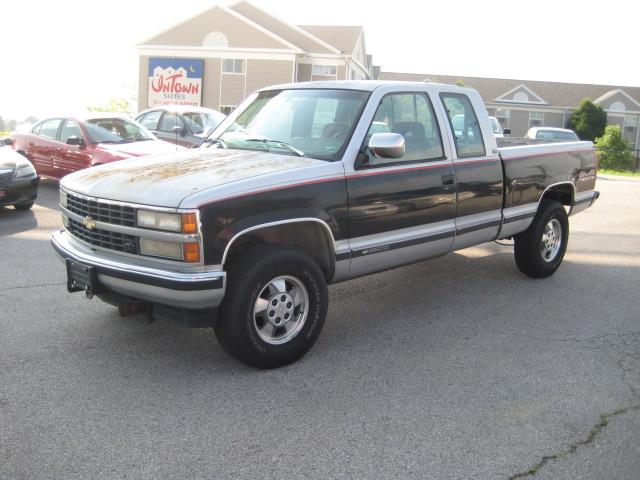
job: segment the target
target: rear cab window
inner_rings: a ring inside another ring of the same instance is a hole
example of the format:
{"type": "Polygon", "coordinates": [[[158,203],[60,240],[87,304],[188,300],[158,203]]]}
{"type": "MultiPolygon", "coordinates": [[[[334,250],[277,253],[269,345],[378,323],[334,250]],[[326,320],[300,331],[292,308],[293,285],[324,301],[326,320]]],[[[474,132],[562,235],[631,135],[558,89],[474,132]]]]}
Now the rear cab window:
{"type": "Polygon", "coordinates": [[[457,155],[460,158],[486,155],[485,145],[481,130],[476,114],[469,98],[465,94],[451,93],[441,93],[440,97],[447,114],[451,130],[453,134],[457,155]]]}

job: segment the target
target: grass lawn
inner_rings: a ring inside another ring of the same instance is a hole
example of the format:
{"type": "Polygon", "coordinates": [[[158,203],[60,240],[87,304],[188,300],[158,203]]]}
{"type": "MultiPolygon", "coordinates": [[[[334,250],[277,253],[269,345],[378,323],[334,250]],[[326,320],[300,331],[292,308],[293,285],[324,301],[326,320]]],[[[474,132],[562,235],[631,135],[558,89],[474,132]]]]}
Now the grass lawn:
{"type": "Polygon", "coordinates": [[[631,171],[615,170],[603,169],[599,169],[598,172],[599,174],[612,175],[625,176],[640,177],[640,171],[631,171]]]}

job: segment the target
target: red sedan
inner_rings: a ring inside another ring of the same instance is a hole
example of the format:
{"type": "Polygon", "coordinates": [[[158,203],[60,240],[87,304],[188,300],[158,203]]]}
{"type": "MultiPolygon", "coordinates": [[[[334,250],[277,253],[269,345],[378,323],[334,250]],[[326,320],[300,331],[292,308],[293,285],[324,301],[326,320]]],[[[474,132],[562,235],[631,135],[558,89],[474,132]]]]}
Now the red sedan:
{"type": "Polygon", "coordinates": [[[72,172],[93,166],[129,158],[176,151],[183,148],[158,139],[148,130],[137,122],[112,114],[103,116],[73,117],[56,117],[43,120],[34,125],[29,133],[16,133],[12,135],[12,143],[16,151],[26,156],[34,165],[38,174],[42,176],[59,179],[72,172]]]}

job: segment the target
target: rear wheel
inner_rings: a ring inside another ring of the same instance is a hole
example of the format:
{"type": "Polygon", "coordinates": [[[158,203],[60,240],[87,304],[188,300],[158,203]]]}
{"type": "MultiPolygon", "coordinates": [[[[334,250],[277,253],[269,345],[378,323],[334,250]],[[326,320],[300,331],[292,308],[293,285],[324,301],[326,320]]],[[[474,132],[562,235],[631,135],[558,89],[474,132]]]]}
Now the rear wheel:
{"type": "Polygon", "coordinates": [[[31,201],[23,203],[13,205],[16,210],[28,210],[32,208],[34,204],[34,201],[31,201]]]}
{"type": "Polygon", "coordinates": [[[237,359],[250,366],[263,369],[279,367],[297,361],[313,346],[323,326],[327,311],[328,296],[325,278],[318,265],[301,251],[272,245],[259,245],[244,252],[229,269],[225,298],[221,306],[215,329],[216,336],[225,350],[237,359]]]}
{"type": "Polygon", "coordinates": [[[561,264],[567,247],[569,231],[569,226],[567,214],[564,208],[560,203],[543,201],[532,223],[528,229],[514,237],[514,249],[516,264],[522,273],[535,278],[543,278],[552,275],[561,264]]]}

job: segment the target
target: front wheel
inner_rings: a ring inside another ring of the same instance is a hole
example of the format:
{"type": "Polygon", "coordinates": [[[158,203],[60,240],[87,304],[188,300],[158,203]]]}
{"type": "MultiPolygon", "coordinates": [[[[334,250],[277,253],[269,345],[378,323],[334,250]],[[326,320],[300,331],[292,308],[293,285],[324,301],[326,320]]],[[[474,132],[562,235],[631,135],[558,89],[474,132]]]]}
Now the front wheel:
{"type": "Polygon", "coordinates": [[[328,296],[325,278],[317,264],[301,251],[267,244],[258,246],[244,252],[230,268],[227,279],[227,289],[215,329],[216,336],[225,350],[237,359],[250,366],[265,369],[278,367],[297,361],[313,346],[323,326],[327,311],[328,296]]]}
{"type": "Polygon", "coordinates": [[[514,250],[516,264],[521,272],[534,278],[543,278],[552,275],[561,264],[567,248],[569,229],[568,216],[563,206],[556,202],[543,202],[532,223],[526,231],[514,236],[514,250]]]}

